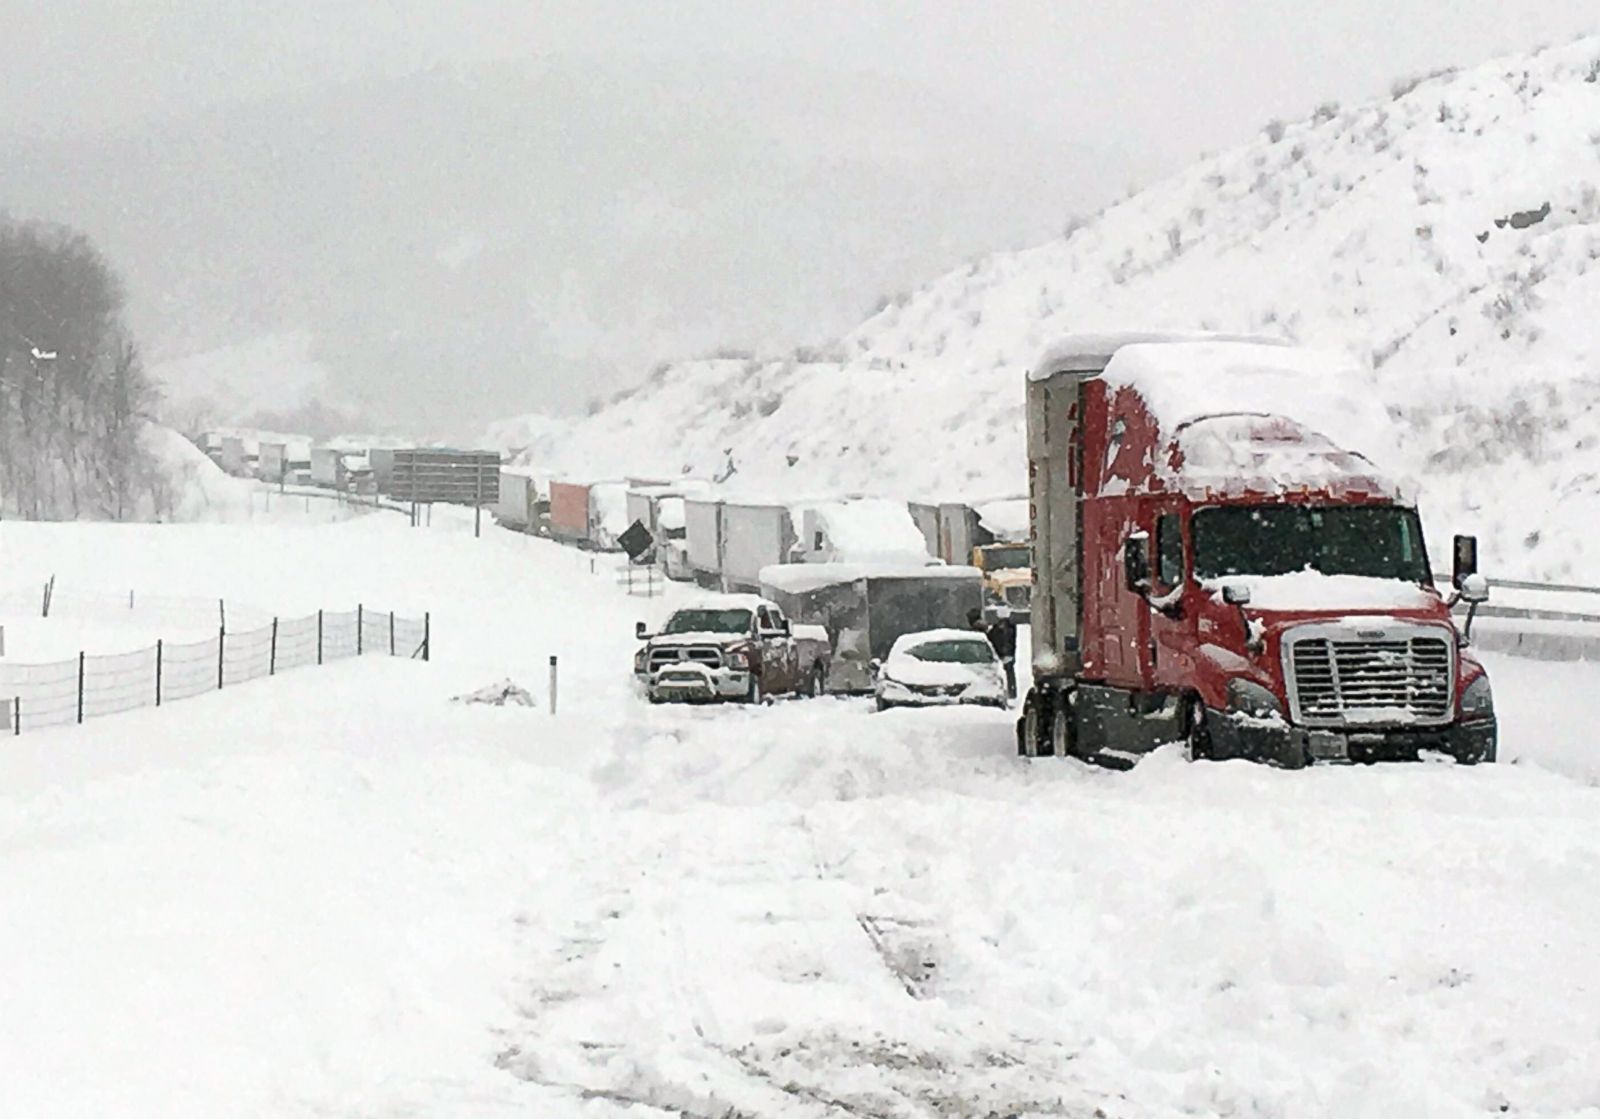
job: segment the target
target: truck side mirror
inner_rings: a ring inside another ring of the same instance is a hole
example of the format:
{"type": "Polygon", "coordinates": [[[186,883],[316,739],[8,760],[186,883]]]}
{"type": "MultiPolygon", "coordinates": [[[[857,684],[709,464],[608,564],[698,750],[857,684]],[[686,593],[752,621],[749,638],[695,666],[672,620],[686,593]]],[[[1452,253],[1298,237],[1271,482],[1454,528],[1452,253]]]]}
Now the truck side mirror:
{"type": "Polygon", "coordinates": [[[1475,536],[1457,534],[1453,540],[1453,564],[1452,585],[1459,590],[1463,588],[1464,580],[1478,571],[1477,541],[1475,536]]]}
{"type": "Polygon", "coordinates": [[[1480,573],[1474,572],[1462,578],[1460,586],[1460,599],[1470,605],[1477,605],[1487,601],[1490,595],[1490,587],[1487,578],[1480,573]]]}
{"type": "Polygon", "coordinates": [[[637,621],[635,629],[635,637],[639,640],[644,640],[648,637],[646,624],[642,621],[637,621]]]}
{"type": "Polygon", "coordinates": [[[1129,535],[1124,545],[1123,554],[1125,581],[1128,590],[1141,594],[1147,593],[1151,584],[1151,569],[1149,549],[1150,541],[1147,533],[1137,532],[1129,535]]]}

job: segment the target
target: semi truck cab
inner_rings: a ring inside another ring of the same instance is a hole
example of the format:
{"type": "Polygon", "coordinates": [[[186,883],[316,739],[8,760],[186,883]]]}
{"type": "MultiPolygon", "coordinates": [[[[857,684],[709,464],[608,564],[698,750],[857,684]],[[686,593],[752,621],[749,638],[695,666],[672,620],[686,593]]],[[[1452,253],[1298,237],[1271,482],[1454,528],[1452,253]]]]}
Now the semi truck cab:
{"type": "Polygon", "coordinates": [[[1029,376],[1028,415],[1035,681],[1018,724],[1018,750],[1025,755],[1073,754],[1123,766],[1164,742],[1183,740],[1194,758],[1251,758],[1279,765],[1413,759],[1433,751],[1466,763],[1495,760],[1497,731],[1488,677],[1450,613],[1458,599],[1474,605],[1488,596],[1471,537],[1458,538],[1450,597],[1436,589],[1417,511],[1402,490],[1353,445],[1381,437],[1389,423],[1346,362],[1269,341],[1237,337],[1081,336],[1051,349],[1029,376]]]}

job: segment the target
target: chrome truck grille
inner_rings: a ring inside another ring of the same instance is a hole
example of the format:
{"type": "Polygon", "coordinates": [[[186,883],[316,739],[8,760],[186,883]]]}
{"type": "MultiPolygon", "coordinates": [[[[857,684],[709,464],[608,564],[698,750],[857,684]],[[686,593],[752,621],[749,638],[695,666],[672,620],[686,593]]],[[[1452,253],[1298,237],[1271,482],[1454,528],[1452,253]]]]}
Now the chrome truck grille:
{"type": "Polygon", "coordinates": [[[713,646],[668,646],[652,648],[648,660],[649,669],[652,673],[661,667],[687,662],[701,665],[711,668],[721,667],[722,657],[720,650],[713,646]]]}
{"type": "Polygon", "coordinates": [[[1292,722],[1309,727],[1332,727],[1443,724],[1452,720],[1455,671],[1455,650],[1451,635],[1440,627],[1392,623],[1369,625],[1310,625],[1293,628],[1285,634],[1284,656],[1292,722]]]}

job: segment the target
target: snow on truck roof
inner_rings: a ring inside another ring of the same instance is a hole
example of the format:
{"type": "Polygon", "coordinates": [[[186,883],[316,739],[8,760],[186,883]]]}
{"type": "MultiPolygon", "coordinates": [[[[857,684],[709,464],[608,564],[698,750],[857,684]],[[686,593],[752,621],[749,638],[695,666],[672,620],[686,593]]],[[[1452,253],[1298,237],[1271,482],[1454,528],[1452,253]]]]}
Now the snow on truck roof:
{"type": "Polygon", "coordinates": [[[1131,345],[1191,343],[1244,343],[1287,348],[1289,344],[1281,339],[1264,336],[1210,332],[1131,332],[1084,333],[1068,335],[1050,346],[1042,353],[1029,374],[1029,380],[1044,380],[1061,373],[1096,373],[1102,370],[1120,350],[1131,345]]]}
{"type": "MultiPolygon", "coordinates": [[[[1359,366],[1347,356],[1284,344],[1279,341],[1237,337],[1131,336],[1088,336],[1086,343],[1069,340],[1045,355],[1059,357],[1055,372],[1069,372],[1072,355],[1087,355],[1099,344],[1116,343],[1099,376],[1110,388],[1136,391],[1163,434],[1183,452],[1180,484],[1191,490],[1220,492],[1233,489],[1278,489],[1342,484],[1398,498],[1401,490],[1369,456],[1373,450],[1394,447],[1393,425],[1359,366]]],[[[1078,372],[1093,373],[1085,358],[1078,372]]]]}
{"type": "Polygon", "coordinates": [[[929,561],[928,565],[852,563],[805,563],[770,565],[759,570],[758,578],[762,586],[790,594],[803,594],[830,586],[848,584],[864,579],[944,579],[981,581],[982,574],[977,568],[929,561]]]}

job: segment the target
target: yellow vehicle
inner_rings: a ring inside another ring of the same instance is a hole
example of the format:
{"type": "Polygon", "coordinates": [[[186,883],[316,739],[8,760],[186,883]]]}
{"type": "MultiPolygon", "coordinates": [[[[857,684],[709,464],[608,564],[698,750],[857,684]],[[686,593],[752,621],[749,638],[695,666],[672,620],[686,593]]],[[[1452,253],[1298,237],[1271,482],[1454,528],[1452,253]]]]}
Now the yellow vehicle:
{"type": "Polygon", "coordinates": [[[1004,605],[1010,608],[1013,617],[1022,620],[1030,613],[1033,584],[1030,549],[1027,543],[997,541],[990,544],[977,546],[972,549],[971,564],[982,572],[986,603],[992,606],[1004,605]]]}

